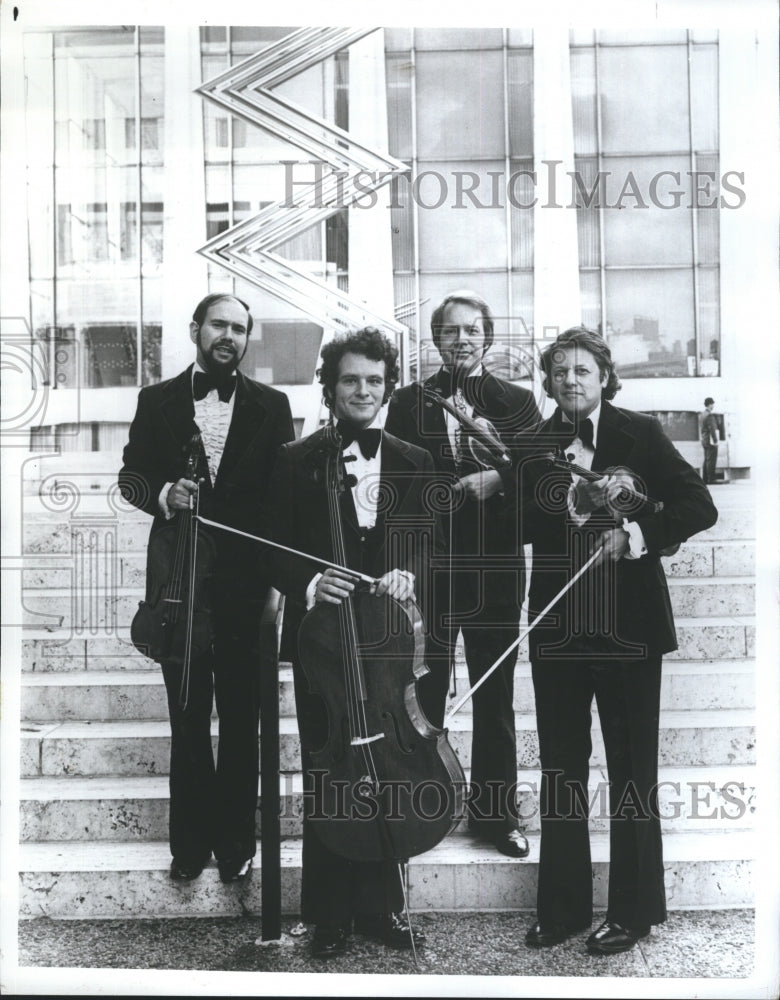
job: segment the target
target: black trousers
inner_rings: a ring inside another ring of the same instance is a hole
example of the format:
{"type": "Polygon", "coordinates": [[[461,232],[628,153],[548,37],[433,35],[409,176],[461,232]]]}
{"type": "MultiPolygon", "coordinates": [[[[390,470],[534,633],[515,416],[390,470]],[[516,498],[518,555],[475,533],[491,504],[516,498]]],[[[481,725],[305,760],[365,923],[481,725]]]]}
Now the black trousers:
{"type": "Polygon", "coordinates": [[[246,614],[224,609],[215,612],[215,652],[194,658],[191,664],[188,703],[183,711],[179,705],[182,665],[168,662],[161,663],[168,699],[171,734],[169,834],[171,853],[177,860],[199,862],[213,854],[220,860],[233,857],[250,858],[256,853],[256,818],[259,766],[258,737],[259,711],[259,603],[244,609],[246,614]],[[215,700],[219,721],[219,735],[216,765],[212,748],[211,717],[215,700]]]}
{"type": "Polygon", "coordinates": [[[716,466],[718,451],[718,445],[707,445],[703,445],[704,456],[702,472],[702,477],[706,485],[716,483],[716,466]]]}
{"type": "Polygon", "coordinates": [[[533,661],[532,668],[542,771],[541,797],[541,843],[537,904],[538,920],[544,925],[561,923],[574,927],[589,925],[592,918],[592,879],[588,821],[588,775],[591,750],[591,705],[595,694],[605,747],[609,782],[610,834],[610,862],[607,918],[634,929],[666,920],[661,832],[657,801],[658,737],[661,673],[661,656],[639,662],[533,661]]]}
{"type": "MultiPolygon", "coordinates": [[[[418,681],[419,700],[424,713],[435,726],[442,726],[458,632],[462,631],[470,686],[477,682],[519,635],[519,611],[516,604],[485,603],[476,575],[469,578],[455,578],[452,594],[452,613],[468,615],[462,625],[446,625],[450,609],[450,594],[448,582],[443,580],[434,591],[434,611],[433,626],[426,642],[426,663],[430,672],[418,681]]],[[[473,725],[469,803],[469,827],[481,831],[515,829],[518,825],[516,800],[517,760],[513,689],[517,652],[516,648],[474,694],[472,700],[473,725]]]]}

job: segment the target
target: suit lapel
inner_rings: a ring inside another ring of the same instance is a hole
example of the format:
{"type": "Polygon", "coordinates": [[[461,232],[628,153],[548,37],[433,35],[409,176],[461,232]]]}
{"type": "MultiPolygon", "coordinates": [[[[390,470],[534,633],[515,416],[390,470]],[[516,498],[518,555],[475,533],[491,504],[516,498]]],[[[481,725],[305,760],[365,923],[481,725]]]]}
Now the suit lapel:
{"type": "Polygon", "coordinates": [[[182,456],[182,473],[190,440],[198,430],[194,420],[194,408],[191,385],[192,373],[192,364],[185,371],[171,381],[160,407],[162,417],[176,445],[182,456]]]}
{"type": "Polygon", "coordinates": [[[629,422],[617,409],[605,401],[602,404],[598,430],[596,448],[592,466],[595,471],[601,471],[616,465],[626,464],[634,443],[634,437],[623,429],[629,422]]]}
{"type": "Polygon", "coordinates": [[[241,372],[237,372],[236,397],[231,421],[217,475],[215,486],[227,478],[243,456],[261,427],[267,410],[261,400],[259,390],[247,380],[241,372]]]}

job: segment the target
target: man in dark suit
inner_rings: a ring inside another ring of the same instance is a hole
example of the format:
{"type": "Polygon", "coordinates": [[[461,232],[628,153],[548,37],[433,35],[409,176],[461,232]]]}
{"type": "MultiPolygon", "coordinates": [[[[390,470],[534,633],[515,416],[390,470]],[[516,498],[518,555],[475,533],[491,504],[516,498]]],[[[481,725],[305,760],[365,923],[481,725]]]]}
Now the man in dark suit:
{"type": "MultiPolygon", "coordinates": [[[[149,546],[159,545],[158,533],[173,530],[170,521],[190,506],[190,498],[200,489],[200,514],[241,530],[256,532],[259,505],[279,447],[295,436],[286,395],[246,377],[236,370],[247,348],[253,320],[245,303],[231,295],[210,294],[197,305],[189,331],[197,349],[196,362],[175,378],[141,389],[118,481],[126,499],[153,517],[149,546]],[[197,482],[185,475],[190,440],[199,431],[202,443],[197,456],[197,482]]],[[[214,624],[214,649],[200,651],[192,658],[186,707],[181,706],[182,661],[162,660],[171,724],[170,807],[171,878],[182,882],[196,878],[214,853],[222,880],[228,883],[248,875],[256,849],[255,828],[258,776],[258,635],[260,616],[269,585],[261,572],[260,549],[225,532],[214,530],[215,564],[209,590],[214,624]],[[212,753],[211,716],[214,696],[219,716],[219,745],[216,769],[212,753]]]]}
{"type": "Polygon", "coordinates": [[[536,923],[527,933],[525,942],[534,947],[553,945],[590,926],[592,918],[592,879],[588,825],[588,774],[591,749],[591,704],[595,694],[606,753],[610,792],[610,875],[606,921],[586,940],[589,952],[607,954],[628,950],[666,917],[661,832],[657,801],[657,763],[662,655],[677,648],[669,594],[659,554],[714,524],[718,514],[701,479],[676,450],[653,417],[615,407],[609,402],[620,387],[608,346],[598,334],[581,327],[568,330],[542,353],[544,388],[557,404],[556,412],[539,427],[535,448],[519,462],[522,532],[533,544],[533,565],[529,597],[529,621],[542,611],[600,544],[603,555],[532,630],[530,644],[542,773],[541,800],[541,841],[536,923]],[[538,452],[555,450],[569,462],[589,471],[608,470],[596,483],[553,467],[538,452]],[[624,501],[619,488],[629,482],[654,502],[624,501]]]}
{"type": "MultiPolygon", "coordinates": [[[[504,441],[535,426],[541,417],[531,392],[486,372],[482,360],[493,341],[493,319],[488,305],[472,291],[459,291],[448,295],[431,316],[432,339],[442,359],[442,368],[429,379],[396,390],[389,404],[386,430],[430,452],[435,467],[451,484],[450,502],[443,511],[446,554],[433,578],[434,609],[425,656],[430,673],[419,682],[422,707],[435,726],[442,724],[458,632],[462,632],[470,682],[474,685],[518,635],[520,612],[525,590],[525,569],[515,516],[505,502],[503,477],[493,469],[485,469],[474,460],[457,420],[429,398],[434,392],[471,418],[486,417],[504,441]]],[[[529,843],[519,828],[516,803],[517,761],[513,692],[513,678],[517,655],[516,649],[474,694],[469,828],[508,856],[525,857],[529,843]]]]}
{"type": "MultiPolygon", "coordinates": [[[[319,375],[325,401],[337,423],[349,485],[338,500],[347,567],[379,580],[374,592],[403,601],[415,595],[416,582],[424,575],[425,553],[434,542],[435,520],[425,509],[423,491],[434,470],[429,455],[381,430],[376,417],[398,379],[397,350],[377,329],[366,328],[324,345],[319,375]]],[[[316,925],[311,949],[316,957],[327,958],[344,952],[351,929],[396,948],[411,948],[409,925],[402,915],[403,897],[399,871],[396,863],[353,861],[326,847],[311,816],[315,803],[311,755],[328,741],[328,720],[322,699],[311,691],[301,665],[296,640],[293,658],[296,705],[301,742],[305,800],[302,869],[302,920],[316,925]]],[[[265,521],[276,542],[331,562],[335,561],[322,451],[328,449],[329,428],[325,428],[281,449],[267,499],[265,521]]],[[[338,604],[354,591],[356,577],[280,551],[270,553],[272,584],[286,595],[285,630],[294,633],[307,610],[317,603],[338,604]]],[[[422,943],[422,935],[415,930],[415,943],[422,943]]]]}

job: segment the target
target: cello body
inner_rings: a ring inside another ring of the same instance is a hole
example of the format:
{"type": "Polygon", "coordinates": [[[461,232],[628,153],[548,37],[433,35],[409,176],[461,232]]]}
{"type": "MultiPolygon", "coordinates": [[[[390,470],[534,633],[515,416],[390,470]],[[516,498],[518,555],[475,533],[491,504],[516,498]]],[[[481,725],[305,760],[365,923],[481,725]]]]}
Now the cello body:
{"type": "Polygon", "coordinates": [[[402,604],[388,597],[378,597],[360,589],[351,597],[357,634],[358,676],[344,640],[339,605],[317,604],[305,615],[298,635],[299,655],[311,689],[324,702],[328,717],[328,738],[324,745],[311,753],[314,788],[314,805],[311,820],[325,846],[336,853],[358,861],[402,861],[430,850],[452,831],[465,814],[465,775],[444,730],[435,728],[424,715],[417,700],[416,681],[427,669],[422,661],[424,641],[421,614],[413,603],[402,604]]]}

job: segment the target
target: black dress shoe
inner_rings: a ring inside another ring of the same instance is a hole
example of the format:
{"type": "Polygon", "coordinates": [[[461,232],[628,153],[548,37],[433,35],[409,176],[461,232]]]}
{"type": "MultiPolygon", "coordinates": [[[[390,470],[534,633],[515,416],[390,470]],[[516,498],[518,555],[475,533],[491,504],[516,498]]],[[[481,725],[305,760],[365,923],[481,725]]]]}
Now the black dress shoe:
{"type": "Polygon", "coordinates": [[[242,880],[251,875],[253,862],[252,858],[231,857],[226,859],[218,860],[218,866],[220,878],[223,883],[228,883],[242,880]]]}
{"type": "Polygon", "coordinates": [[[589,936],[586,943],[588,952],[595,954],[611,954],[623,952],[632,949],[639,939],[647,937],[650,932],[650,927],[646,926],[638,928],[627,928],[613,921],[605,920],[596,931],[589,936]]]}
{"type": "Polygon", "coordinates": [[[210,859],[208,858],[198,862],[194,862],[173,858],[170,867],[170,878],[175,881],[189,881],[193,880],[199,876],[210,859]]]}
{"type": "Polygon", "coordinates": [[[345,952],[349,933],[347,926],[343,924],[322,923],[315,926],[311,947],[311,952],[314,957],[323,958],[328,958],[336,956],[345,952]]]}
{"type": "Polygon", "coordinates": [[[410,930],[410,925],[405,916],[399,913],[388,914],[369,914],[357,915],[354,920],[354,926],[355,932],[381,942],[390,947],[398,949],[411,949],[413,937],[415,949],[421,947],[425,944],[425,934],[415,927],[410,930]]]}
{"type": "Polygon", "coordinates": [[[570,927],[561,923],[555,923],[543,925],[537,921],[525,934],[525,944],[531,947],[549,947],[563,942],[575,934],[591,926],[570,927]]]}
{"type": "Polygon", "coordinates": [[[490,838],[492,842],[499,852],[511,857],[523,858],[527,856],[530,850],[528,841],[524,834],[518,829],[502,831],[499,835],[490,838]]]}

